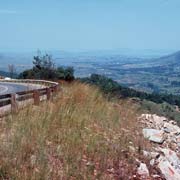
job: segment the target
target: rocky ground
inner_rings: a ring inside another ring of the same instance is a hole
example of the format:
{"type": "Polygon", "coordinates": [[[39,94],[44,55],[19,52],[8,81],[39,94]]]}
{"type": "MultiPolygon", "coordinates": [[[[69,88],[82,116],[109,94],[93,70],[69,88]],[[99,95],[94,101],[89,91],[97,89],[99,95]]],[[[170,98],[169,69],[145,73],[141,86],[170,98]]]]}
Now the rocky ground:
{"type": "Polygon", "coordinates": [[[144,138],[149,142],[150,146],[143,148],[143,155],[146,160],[142,161],[137,159],[138,165],[137,171],[137,175],[142,179],[159,179],[176,180],[180,180],[180,127],[178,126],[177,125],[175,121],[169,120],[167,118],[158,116],[154,114],[142,114],[139,118],[140,123],[142,126],[142,133],[144,138]]]}

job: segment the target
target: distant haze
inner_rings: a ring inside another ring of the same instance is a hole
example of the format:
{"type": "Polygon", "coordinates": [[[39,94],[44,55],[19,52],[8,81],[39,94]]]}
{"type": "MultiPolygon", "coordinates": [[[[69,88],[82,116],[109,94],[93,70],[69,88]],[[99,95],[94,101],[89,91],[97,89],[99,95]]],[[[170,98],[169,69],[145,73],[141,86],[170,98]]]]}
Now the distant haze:
{"type": "MultiPolygon", "coordinates": [[[[51,55],[53,60],[57,66],[71,66],[75,67],[75,70],[77,70],[76,66],[81,67],[80,63],[81,64],[87,63],[92,62],[102,63],[103,62],[110,62],[113,60],[121,61],[125,62],[129,61],[130,58],[132,62],[137,62],[137,59],[142,60],[151,60],[152,58],[156,58],[174,53],[174,51],[172,50],[153,50],[147,49],[143,50],[143,49],[139,50],[133,49],[116,49],[114,50],[100,50],[92,51],[94,50],[88,51],[75,51],[53,50],[41,50],[42,54],[47,53],[51,55]]],[[[8,71],[8,65],[13,63],[16,67],[17,72],[20,72],[24,70],[28,69],[32,67],[33,56],[37,55],[37,50],[31,51],[16,51],[0,50],[0,71],[8,71]]],[[[83,70],[86,66],[83,65],[83,70]]]]}

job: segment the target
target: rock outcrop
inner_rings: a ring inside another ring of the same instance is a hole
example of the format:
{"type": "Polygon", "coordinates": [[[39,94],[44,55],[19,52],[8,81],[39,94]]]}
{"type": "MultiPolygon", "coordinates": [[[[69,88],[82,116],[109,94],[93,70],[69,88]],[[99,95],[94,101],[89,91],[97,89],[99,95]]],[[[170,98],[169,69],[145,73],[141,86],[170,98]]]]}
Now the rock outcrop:
{"type": "MultiPolygon", "coordinates": [[[[159,170],[164,178],[168,180],[180,180],[180,128],[175,121],[169,120],[167,118],[158,116],[154,114],[142,114],[139,118],[140,121],[143,125],[142,133],[145,139],[146,139],[152,143],[152,152],[146,151],[144,149],[143,154],[144,156],[149,158],[150,160],[149,165],[159,170]]],[[[147,168],[146,163],[145,165],[141,163],[138,169],[137,168],[137,173],[144,179],[145,174],[147,176],[149,175],[149,171],[147,168]]]]}

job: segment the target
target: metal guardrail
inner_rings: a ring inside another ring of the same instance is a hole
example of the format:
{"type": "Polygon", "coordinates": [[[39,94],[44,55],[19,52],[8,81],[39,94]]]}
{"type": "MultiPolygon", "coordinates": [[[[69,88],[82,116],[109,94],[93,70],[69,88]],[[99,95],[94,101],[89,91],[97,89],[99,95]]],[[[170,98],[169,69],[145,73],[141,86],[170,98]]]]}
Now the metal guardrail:
{"type": "Polygon", "coordinates": [[[11,105],[11,111],[17,111],[18,107],[18,102],[22,102],[27,100],[32,99],[34,100],[34,105],[39,105],[40,101],[41,101],[41,97],[46,96],[46,99],[49,100],[57,93],[59,85],[59,83],[49,81],[41,80],[30,80],[32,79],[20,80],[13,79],[11,80],[6,80],[2,79],[0,82],[21,83],[37,85],[41,85],[44,87],[37,89],[24,91],[18,92],[12,94],[8,94],[0,95],[0,108],[6,106],[11,105]]]}

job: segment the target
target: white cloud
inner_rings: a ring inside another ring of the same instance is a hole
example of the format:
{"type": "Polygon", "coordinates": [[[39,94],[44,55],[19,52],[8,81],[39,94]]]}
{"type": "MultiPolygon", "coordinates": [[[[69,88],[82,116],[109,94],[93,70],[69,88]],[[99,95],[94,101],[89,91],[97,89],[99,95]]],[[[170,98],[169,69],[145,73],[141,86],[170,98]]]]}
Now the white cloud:
{"type": "Polygon", "coordinates": [[[14,10],[0,9],[0,14],[17,14],[18,12],[14,10]]]}

